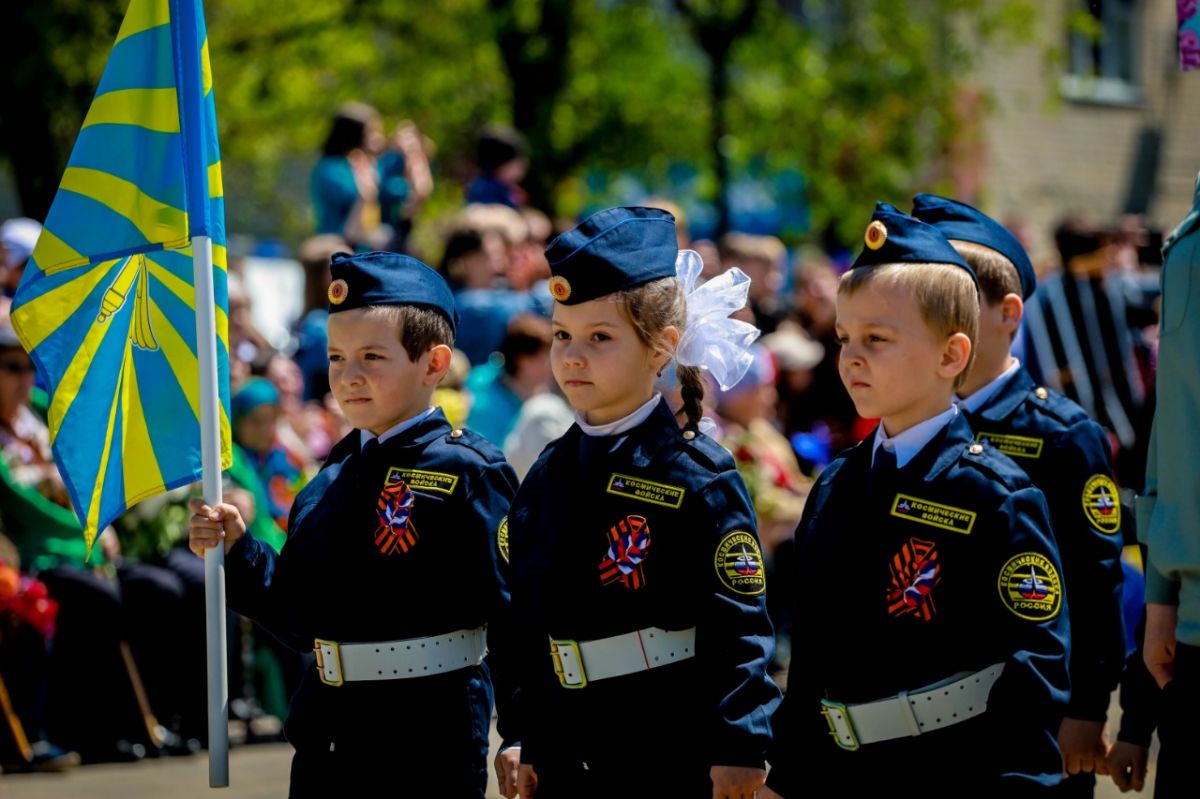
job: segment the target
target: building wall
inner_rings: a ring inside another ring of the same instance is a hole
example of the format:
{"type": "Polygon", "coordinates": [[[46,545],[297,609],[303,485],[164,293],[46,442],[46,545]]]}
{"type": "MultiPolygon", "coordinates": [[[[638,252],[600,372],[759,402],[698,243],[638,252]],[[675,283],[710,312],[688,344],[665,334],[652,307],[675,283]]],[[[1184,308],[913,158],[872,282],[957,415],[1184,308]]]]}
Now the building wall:
{"type": "Polygon", "coordinates": [[[1046,0],[1040,6],[1037,31],[1033,41],[1010,47],[992,48],[984,56],[977,80],[990,100],[983,123],[984,155],[981,206],[1004,219],[1019,217],[1029,224],[1034,252],[1043,258],[1052,256],[1051,232],[1058,219],[1070,209],[1086,210],[1108,220],[1124,210],[1141,130],[1147,126],[1160,126],[1163,133],[1155,191],[1149,207],[1150,223],[1169,231],[1191,209],[1194,182],[1200,166],[1200,72],[1180,73],[1177,62],[1174,3],[1146,0],[1137,3],[1137,72],[1134,82],[1142,96],[1136,101],[1103,102],[1078,99],[1065,84],[1068,10],[1076,6],[1076,0],[1046,0]]]}

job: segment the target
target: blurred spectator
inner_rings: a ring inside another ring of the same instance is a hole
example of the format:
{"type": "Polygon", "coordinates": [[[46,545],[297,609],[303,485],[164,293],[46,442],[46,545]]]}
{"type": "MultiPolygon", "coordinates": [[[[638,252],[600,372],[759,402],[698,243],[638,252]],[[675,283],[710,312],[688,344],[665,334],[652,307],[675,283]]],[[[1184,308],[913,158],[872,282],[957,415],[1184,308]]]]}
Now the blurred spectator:
{"type": "Polygon", "coordinates": [[[1115,265],[1121,238],[1086,216],[1067,216],[1054,232],[1063,269],[1045,278],[1026,307],[1025,322],[1025,362],[1035,379],[1075,400],[1114,436],[1117,445],[1114,467],[1121,485],[1137,490],[1142,486],[1146,443],[1149,430],[1145,383],[1134,353],[1135,333],[1130,329],[1128,297],[1123,293],[1115,265]]]}
{"type": "Polygon", "coordinates": [[[318,161],[312,173],[310,191],[316,218],[316,233],[341,235],[357,249],[402,249],[411,225],[411,216],[432,192],[433,182],[422,136],[411,121],[399,126],[390,141],[385,138],[381,118],[377,110],[363,103],[348,103],[335,116],[318,161]]]}
{"type": "Polygon", "coordinates": [[[43,227],[36,221],[28,218],[12,218],[0,224],[0,322],[7,318],[12,298],[20,282],[25,265],[32,253],[43,227]]]}
{"type": "Polygon", "coordinates": [[[812,384],[801,399],[793,394],[786,383],[781,384],[781,400],[789,407],[783,417],[787,434],[814,432],[822,425],[828,430],[831,452],[836,453],[855,443],[854,430],[858,415],[838,372],[839,348],[836,333],[836,296],[839,276],[832,262],[819,251],[801,250],[794,273],[795,277],[792,295],[792,313],[796,321],[809,337],[821,345],[824,351],[822,359],[813,371],[812,384]]]}
{"type": "Polygon", "coordinates": [[[652,197],[645,200],[642,204],[647,207],[658,208],[666,211],[674,216],[676,224],[676,236],[679,249],[691,249],[691,241],[687,223],[687,217],[681,206],[670,200],[658,197],[652,197]]]}
{"type": "Polygon", "coordinates": [[[542,285],[545,295],[549,296],[548,290],[545,286],[550,277],[549,266],[544,253],[547,244],[552,237],[553,229],[550,219],[543,212],[527,206],[519,210],[526,227],[526,236],[523,242],[514,248],[508,273],[510,287],[517,291],[527,291],[534,290],[536,286],[542,285]]]}
{"type": "Polygon", "coordinates": [[[723,267],[720,252],[715,243],[707,239],[692,241],[691,248],[701,256],[703,267],[701,274],[701,279],[707,281],[722,273],[723,267]]]}
{"type": "Polygon", "coordinates": [[[563,435],[575,421],[575,413],[558,389],[557,385],[552,383],[549,390],[534,396],[523,403],[511,431],[505,440],[503,450],[506,458],[517,474],[518,478],[522,479],[549,443],[563,435]]]}
{"type": "Polygon", "coordinates": [[[543,317],[531,314],[522,314],[509,323],[497,357],[473,369],[465,384],[473,399],[467,426],[501,448],[515,423],[523,402],[547,389],[551,376],[549,358],[551,339],[551,323],[543,317]]]}
{"type": "Polygon", "coordinates": [[[234,443],[242,449],[262,484],[266,506],[257,510],[260,514],[267,513],[282,531],[286,532],[289,513],[296,495],[307,481],[308,465],[280,444],[278,435],[282,414],[280,393],[270,381],[262,378],[253,378],[242,385],[234,394],[231,401],[231,416],[234,443]]]}
{"type": "Polygon", "coordinates": [[[762,338],[761,343],[773,357],[778,370],[776,385],[778,400],[776,407],[778,426],[785,431],[789,431],[792,447],[805,472],[811,473],[824,467],[832,458],[832,446],[828,425],[824,420],[812,417],[808,410],[814,403],[815,370],[825,358],[825,349],[791,322],[784,322],[777,331],[762,338]]]}
{"type": "Polygon", "coordinates": [[[46,585],[59,607],[55,644],[46,668],[50,699],[46,709],[46,731],[53,740],[78,752],[88,761],[127,759],[145,755],[145,745],[153,742],[134,688],[140,681],[135,659],[146,665],[146,691],[153,706],[171,707],[178,694],[169,666],[155,656],[176,649],[182,639],[203,633],[179,624],[177,615],[163,628],[163,615],[175,613],[179,583],[169,571],[147,564],[123,562],[119,542],[111,527],[101,531],[91,556],[50,451],[50,435],[45,423],[31,407],[34,368],[9,325],[0,323],[0,522],[18,549],[20,563],[46,585]],[[127,661],[122,654],[126,639],[134,655],[127,661]],[[87,663],[87,679],[80,679],[80,663],[87,663]]]}
{"type": "Polygon", "coordinates": [[[481,130],[476,139],[476,162],[480,172],[467,189],[467,204],[501,204],[515,209],[525,205],[526,193],[520,185],[528,171],[527,144],[523,136],[515,130],[501,126],[489,126],[481,130]]]}
{"type": "Polygon", "coordinates": [[[58,606],[42,582],[21,572],[16,547],[0,532],[0,689],[5,690],[9,706],[0,710],[0,771],[28,770],[50,772],[64,771],[80,764],[80,756],[47,741],[44,728],[47,693],[47,662],[54,635],[58,606]]]}
{"type": "Polygon", "coordinates": [[[802,473],[788,441],[775,426],[775,408],[778,397],[776,387],[777,370],[770,352],[763,345],[754,345],[754,363],[741,381],[729,390],[717,393],[717,410],[724,424],[722,443],[733,455],[753,500],[759,523],[759,534],[765,551],[773,550],[778,543],[792,535],[798,523],[812,481],[802,473]]]}
{"type": "MultiPolygon", "coordinates": [[[[510,290],[506,277],[509,267],[509,245],[504,232],[504,220],[511,217],[492,213],[497,207],[470,206],[460,217],[459,224],[449,235],[440,269],[454,292],[460,319],[457,331],[456,344],[468,357],[473,365],[483,364],[500,345],[510,320],[521,313],[537,312],[537,305],[529,294],[510,290]]],[[[503,208],[522,225],[519,214],[503,208]]]]}
{"type": "Polygon", "coordinates": [[[784,315],[785,310],[780,294],[787,253],[783,243],[776,237],[731,232],[722,237],[719,243],[719,251],[724,268],[738,267],[750,277],[749,306],[754,316],[754,323],[766,334],[773,332],[784,315]]]}
{"type": "Polygon", "coordinates": [[[295,329],[296,341],[295,360],[301,371],[304,383],[304,398],[320,400],[329,393],[327,340],[328,296],[331,257],[336,253],[350,250],[348,243],[338,235],[320,235],[305,240],[300,246],[298,256],[305,274],[305,301],[303,314],[295,329]]]}
{"type": "Polygon", "coordinates": [[[245,288],[241,275],[231,268],[228,274],[228,304],[230,368],[230,381],[234,386],[249,378],[252,364],[259,364],[263,369],[274,351],[268,341],[254,326],[251,310],[252,300],[245,288]]]}

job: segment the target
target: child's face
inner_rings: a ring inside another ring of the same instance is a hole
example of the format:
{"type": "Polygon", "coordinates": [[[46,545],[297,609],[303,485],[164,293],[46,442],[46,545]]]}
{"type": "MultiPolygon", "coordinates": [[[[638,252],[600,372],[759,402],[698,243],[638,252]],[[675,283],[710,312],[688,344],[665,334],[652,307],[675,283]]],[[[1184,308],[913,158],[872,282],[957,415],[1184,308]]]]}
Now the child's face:
{"type": "Polygon", "coordinates": [[[607,297],[572,305],[555,304],[553,316],[553,341],[551,347],[551,367],[555,378],[572,407],[584,414],[589,424],[604,424],[622,418],[635,410],[653,395],[653,386],[657,371],[665,364],[667,357],[642,343],[632,324],[624,315],[617,303],[607,297]]]}
{"type": "Polygon", "coordinates": [[[264,453],[271,447],[275,436],[275,429],[279,416],[279,406],[270,403],[261,405],[246,413],[238,419],[235,428],[235,437],[238,443],[244,447],[255,452],[264,453]]]}
{"type": "Polygon", "coordinates": [[[968,353],[970,345],[965,335],[957,334],[945,340],[932,331],[922,317],[915,299],[904,286],[868,283],[850,295],[838,294],[836,332],[840,345],[839,372],[859,414],[865,418],[881,418],[888,435],[895,435],[948,409],[951,403],[954,377],[965,366],[966,358],[959,350],[965,343],[968,353]]]}
{"type": "Polygon", "coordinates": [[[400,341],[400,331],[385,317],[370,315],[365,308],[330,314],[328,325],[329,378],[331,390],[347,420],[355,427],[368,430],[376,435],[428,408],[433,390],[449,363],[449,349],[441,345],[432,348],[415,361],[411,360],[400,341]],[[433,367],[434,353],[440,349],[445,351],[440,370],[433,367]]]}

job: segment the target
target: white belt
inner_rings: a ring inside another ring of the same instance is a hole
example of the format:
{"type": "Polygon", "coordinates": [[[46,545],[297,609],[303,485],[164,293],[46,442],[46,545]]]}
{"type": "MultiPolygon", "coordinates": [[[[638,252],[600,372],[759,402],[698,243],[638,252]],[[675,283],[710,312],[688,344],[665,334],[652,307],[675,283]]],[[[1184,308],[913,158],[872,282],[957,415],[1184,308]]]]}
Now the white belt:
{"type": "Polygon", "coordinates": [[[387,642],[343,644],[317,639],[314,648],[316,655],[318,673],[322,682],[328,685],[339,686],[345,682],[418,678],[457,670],[480,664],[487,652],[485,626],[474,629],[464,629],[441,635],[387,642]]]}
{"type": "Polygon", "coordinates": [[[550,652],[560,683],[567,688],[582,688],[590,682],[645,671],[695,656],[695,627],[684,630],[670,631],[658,628],[648,628],[606,638],[580,642],[566,639],[550,639],[550,652]]]}
{"type": "Polygon", "coordinates": [[[1005,666],[1000,663],[966,676],[951,678],[947,681],[913,692],[902,692],[897,696],[852,706],[823,699],[823,714],[829,724],[832,735],[840,748],[852,751],[866,744],[924,734],[962,722],[985,712],[990,691],[1005,666]]]}

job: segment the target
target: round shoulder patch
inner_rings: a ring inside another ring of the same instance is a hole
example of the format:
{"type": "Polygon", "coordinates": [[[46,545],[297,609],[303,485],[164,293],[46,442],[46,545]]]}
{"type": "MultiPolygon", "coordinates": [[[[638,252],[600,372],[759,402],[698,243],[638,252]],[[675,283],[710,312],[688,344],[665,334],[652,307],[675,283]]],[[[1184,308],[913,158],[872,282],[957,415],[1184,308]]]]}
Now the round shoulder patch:
{"type": "Polygon", "coordinates": [[[505,563],[509,563],[509,549],[508,526],[507,516],[502,518],[497,531],[497,547],[500,555],[505,563]]]}
{"type": "Polygon", "coordinates": [[[1085,485],[1082,496],[1082,502],[1085,513],[1091,524],[1101,532],[1111,535],[1117,533],[1121,528],[1121,510],[1118,490],[1113,480],[1106,475],[1100,474],[1091,477],[1085,485]]]}
{"type": "Polygon", "coordinates": [[[761,551],[754,535],[748,532],[739,530],[729,533],[722,538],[717,548],[714,560],[715,569],[722,584],[735,593],[750,596],[762,594],[765,590],[765,570],[761,551]]]}
{"type": "Polygon", "coordinates": [[[1010,558],[1004,565],[999,574],[998,587],[1002,603],[1014,614],[1024,619],[1040,622],[1054,618],[1060,612],[1062,603],[1062,587],[1058,570],[1048,558],[1038,553],[1026,552],[1010,558]]]}

